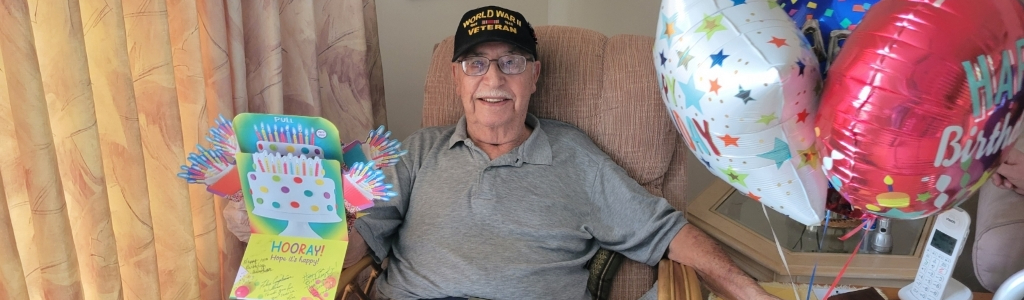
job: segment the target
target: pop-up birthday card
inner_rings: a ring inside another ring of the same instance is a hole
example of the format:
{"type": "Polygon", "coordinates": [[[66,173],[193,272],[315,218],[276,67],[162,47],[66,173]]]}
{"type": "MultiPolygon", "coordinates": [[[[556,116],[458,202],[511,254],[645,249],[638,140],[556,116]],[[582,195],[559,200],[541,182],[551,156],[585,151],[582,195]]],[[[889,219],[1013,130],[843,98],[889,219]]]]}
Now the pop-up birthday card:
{"type": "Polygon", "coordinates": [[[342,268],[348,240],[342,176],[343,171],[342,150],[337,128],[326,119],[299,116],[255,114],[246,113],[236,116],[233,122],[238,141],[237,170],[252,232],[241,266],[232,290],[231,299],[332,299],[336,296],[337,280],[342,268]]]}

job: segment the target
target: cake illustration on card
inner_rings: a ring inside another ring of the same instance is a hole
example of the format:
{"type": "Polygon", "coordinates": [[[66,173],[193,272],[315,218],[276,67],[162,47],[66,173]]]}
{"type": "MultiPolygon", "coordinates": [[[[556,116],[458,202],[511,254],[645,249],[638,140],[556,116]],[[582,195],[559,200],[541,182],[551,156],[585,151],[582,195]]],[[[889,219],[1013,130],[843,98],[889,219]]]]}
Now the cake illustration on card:
{"type": "Polygon", "coordinates": [[[266,151],[283,155],[288,154],[298,156],[315,157],[324,158],[324,151],[320,147],[316,146],[317,132],[323,132],[323,129],[311,128],[305,128],[300,124],[295,125],[289,124],[277,125],[279,124],[268,125],[262,122],[257,129],[253,124],[253,131],[258,137],[256,147],[257,151],[266,151]]]}
{"type": "Polygon", "coordinates": [[[296,156],[290,153],[283,156],[279,153],[265,152],[252,154],[254,165],[253,171],[247,172],[247,182],[250,189],[253,203],[252,215],[290,222],[280,235],[316,238],[321,237],[308,226],[308,222],[321,223],[335,223],[343,221],[338,212],[338,180],[327,177],[324,165],[325,160],[315,157],[296,156]]]}
{"type": "Polygon", "coordinates": [[[234,118],[234,128],[238,141],[239,152],[250,153],[264,152],[279,154],[283,156],[290,154],[297,157],[314,157],[333,160],[343,161],[341,145],[338,129],[330,122],[323,118],[302,116],[243,113],[234,118]]]}

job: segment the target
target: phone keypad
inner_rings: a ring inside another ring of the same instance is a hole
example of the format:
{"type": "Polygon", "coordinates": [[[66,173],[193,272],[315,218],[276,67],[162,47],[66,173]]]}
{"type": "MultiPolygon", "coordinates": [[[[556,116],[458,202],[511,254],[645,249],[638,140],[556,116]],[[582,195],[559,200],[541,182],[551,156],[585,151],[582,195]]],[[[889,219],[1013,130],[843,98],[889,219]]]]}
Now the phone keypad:
{"type": "Polygon", "coordinates": [[[953,267],[953,258],[943,254],[934,249],[929,248],[925,251],[921,266],[917,274],[911,290],[920,299],[939,299],[944,291],[945,286],[948,281],[950,271],[953,267]]]}

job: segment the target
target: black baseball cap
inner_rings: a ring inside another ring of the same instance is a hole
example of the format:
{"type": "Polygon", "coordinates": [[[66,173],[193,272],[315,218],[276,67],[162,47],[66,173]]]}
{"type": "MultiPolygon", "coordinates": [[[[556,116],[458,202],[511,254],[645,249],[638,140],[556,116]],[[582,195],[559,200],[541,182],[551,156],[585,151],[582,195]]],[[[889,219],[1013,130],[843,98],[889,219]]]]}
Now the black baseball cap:
{"type": "Polygon", "coordinates": [[[496,41],[508,43],[520,48],[537,58],[536,46],[537,42],[536,36],[533,28],[519,12],[495,6],[487,6],[468,11],[464,14],[459,23],[454,39],[454,47],[453,62],[462,55],[473,47],[481,43],[496,41]]]}

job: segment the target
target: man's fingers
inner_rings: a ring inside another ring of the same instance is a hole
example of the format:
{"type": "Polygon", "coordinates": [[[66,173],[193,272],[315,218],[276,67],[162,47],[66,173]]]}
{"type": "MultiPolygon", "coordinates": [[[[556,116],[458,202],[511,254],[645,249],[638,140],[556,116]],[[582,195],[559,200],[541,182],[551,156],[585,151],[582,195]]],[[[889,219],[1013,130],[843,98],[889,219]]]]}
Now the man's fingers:
{"type": "Polygon", "coordinates": [[[993,174],[992,178],[991,176],[992,183],[994,186],[1002,188],[1003,186],[1003,178],[1001,175],[997,174],[993,174]]]}
{"type": "Polygon", "coordinates": [[[1014,188],[1013,191],[1021,195],[1024,195],[1024,189],[1020,188],[1014,188]]]}

